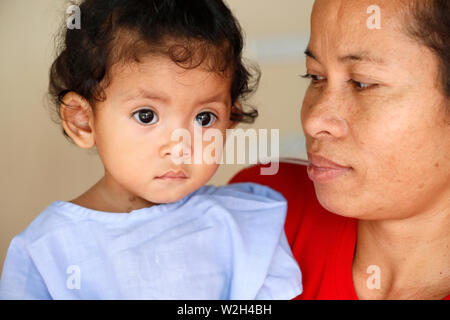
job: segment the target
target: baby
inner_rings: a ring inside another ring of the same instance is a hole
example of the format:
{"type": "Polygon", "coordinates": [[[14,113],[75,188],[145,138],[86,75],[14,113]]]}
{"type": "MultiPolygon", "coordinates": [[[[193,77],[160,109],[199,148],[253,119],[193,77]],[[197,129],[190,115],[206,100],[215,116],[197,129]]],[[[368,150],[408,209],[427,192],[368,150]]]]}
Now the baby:
{"type": "MultiPolygon", "coordinates": [[[[81,5],[81,29],[66,30],[62,50],[51,67],[50,88],[66,136],[82,149],[96,148],[104,166],[104,177],[79,197],[69,202],[57,201],[48,206],[25,230],[13,239],[9,248],[0,283],[0,299],[292,299],[302,292],[300,270],[292,255],[283,230],[287,203],[279,193],[258,184],[238,184],[221,187],[205,186],[217,169],[218,163],[184,161],[207,146],[195,150],[195,143],[187,142],[181,147],[172,134],[177,130],[205,135],[211,130],[224,134],[239,122],[252,122],[257,115],[256,110],[244,111],[241,102],[252,89],[250,83],[252,75],[242,62],[243,39],[238,23],[222,0],[85,0],[81,5]]],[[[215,150],[213,155],[220,155],[220,150],[215,150]]]]}

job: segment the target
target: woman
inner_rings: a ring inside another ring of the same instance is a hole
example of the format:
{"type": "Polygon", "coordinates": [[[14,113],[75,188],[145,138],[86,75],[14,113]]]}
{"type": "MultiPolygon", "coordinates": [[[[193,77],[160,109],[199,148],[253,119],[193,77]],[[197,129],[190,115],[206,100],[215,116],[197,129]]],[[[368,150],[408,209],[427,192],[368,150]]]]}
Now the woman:
{"type": "Polygon", "coordinates": [[[286,229],[294,254],[303,271],[304,291],[300,299],[450,299],[450,46],[450,6],[448,0],[406,1],[379,0],[374,8],[373,1],[316,0],[312,15],[310,42],[307,51],[307,77],[312,79],[302,107],[302,121],[310,165],[306,168],[282,163],[277,176],[259,176],[259,167],[247,169],[238,174],[231,182],[253,181],[269,185],[283,193],[289,206],[286,229]]]}

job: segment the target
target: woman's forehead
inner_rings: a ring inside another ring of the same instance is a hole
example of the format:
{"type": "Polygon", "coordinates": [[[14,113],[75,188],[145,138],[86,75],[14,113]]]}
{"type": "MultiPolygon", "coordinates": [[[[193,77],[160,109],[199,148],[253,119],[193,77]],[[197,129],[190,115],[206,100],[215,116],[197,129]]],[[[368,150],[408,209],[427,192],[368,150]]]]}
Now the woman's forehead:
{"type": "Polygon", "coordinates": [[[358,13],[362,11],[365,13],[375,6],[379,7],[384,13],[383,15],[390,17],[394,14],[399,13],[401,14],[413,7],[413,4],[417,1],[423,1],[421,0],[379,0],[375,1],[371,0],[315,0],[313,7],[313,14],[314,14],[320,11],[323,15],[324,11],[319,10],[326,10],[329,14],[333,14],[336,16],[342,16],[345,14],[358,13]]]}
{"type": "Polygon", "coordinates": [[[409,9],[410,5],[406,5],[404,0],[378,0],[375,5],[373,0],[316,0],[312,11],[311,26],[312,31],[319,29],[321,30],[325,29],[339,33],[361,33],[371,31],[376,31],[380,32],[384,30],[388,32],[400,32],[405,30],[405,18],[410,11],[409,9]]]}
{"type": "Polygon", "coordinates": [[[405,6],[399,5],[400,0],[378,1],[377,5],[373,5],[373,1],[367,0],[316,0],[313,11],[311,22],[311,36],[308,50],[317,55],[324,54],[335,56],[332,58],[341,60],[345,57],[361,56],[372,61],[382,61],[386,55],[398,53],[396,47],[412,45],[418,45],[406,33],[404,20],[405,14],[405,6]]]}

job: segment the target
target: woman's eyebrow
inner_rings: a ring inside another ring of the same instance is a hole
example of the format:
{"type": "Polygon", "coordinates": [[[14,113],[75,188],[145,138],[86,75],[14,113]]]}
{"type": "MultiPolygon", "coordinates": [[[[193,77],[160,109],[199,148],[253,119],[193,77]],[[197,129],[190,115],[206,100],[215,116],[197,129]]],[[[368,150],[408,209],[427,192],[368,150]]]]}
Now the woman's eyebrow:
{"type": "MultiPolygon", "coordinates": [[[[369,53],[365,51],[360,51],[362,52],[357,52],[345,55],[338,58],[339,62],[343,63],[360,62],[368,62],[380,65],[383,65],[387,63],[382,59],[382,58],[374,56],[369,53]]],[[[304,52],[306,56],[311,58],[317,61],[319,61],[312,51],[308,48],[304,52]]]]}
{"type": "Polygon", "coordinates": [[[374,56],[369,53],[365,51],[361,51],[363,52],[358,52],[339,57],[339,61],[343,63],[362,62],[367,62],[376,64],[381,65],[386,64],[386,63],[382,58],[374,56]]]}
{"type": "Polygon", "coordinates": [[[317,60],[317,59],[310,49],[308,47],[304,52],[304,54],[308,57],[313,58],[311,59],[317,60]]]}

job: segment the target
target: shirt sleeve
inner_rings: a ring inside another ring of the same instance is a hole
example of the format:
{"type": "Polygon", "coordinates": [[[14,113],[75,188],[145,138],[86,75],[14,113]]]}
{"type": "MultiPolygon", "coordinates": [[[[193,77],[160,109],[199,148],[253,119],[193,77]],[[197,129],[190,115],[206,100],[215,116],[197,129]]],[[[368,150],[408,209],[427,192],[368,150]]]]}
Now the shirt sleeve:
{"type": "Polygon", "coordinates": [[[292,255],[291,250],[288,244],[285,234],[283,233],[274,255],[266,278],[262,287],[259,291],[255,299],[258,300],[289,300],[294,298],[301,294],[303,290],[302,285],[302,275],[300,270],[292,255]]]}
{"type": "Polygon", "coordinates": [[[276,191],[268,187],[253,183],[240,183],[229,185],[221,191],[221,195],[232,190],[236,197],[226,204],[231,212],[236,223],[238,232],[234,233],[232,237],[235,264],[234,273],[234,285],[230,299],[284,300],[293,299],[302,293],[302,281],[301,272],[297,262],[293,256],[284,231],[287,204],[283,196],[276,191]],[[242,203],[239,199],[245,199],[242,203]]]}
{"type": "Polygon", "coordinates": [[[0,282],[0,300],[45,300],[52,299],[50,295],[44,281],[36,267],[25,246],[25,240],[21,235],[17,235],[12,241],[8,250],[0,282]]]}

